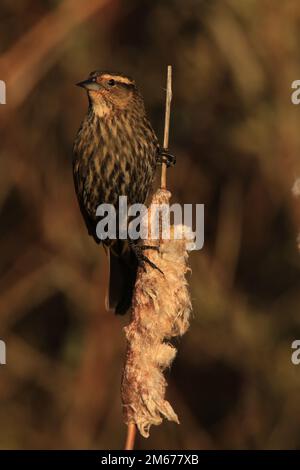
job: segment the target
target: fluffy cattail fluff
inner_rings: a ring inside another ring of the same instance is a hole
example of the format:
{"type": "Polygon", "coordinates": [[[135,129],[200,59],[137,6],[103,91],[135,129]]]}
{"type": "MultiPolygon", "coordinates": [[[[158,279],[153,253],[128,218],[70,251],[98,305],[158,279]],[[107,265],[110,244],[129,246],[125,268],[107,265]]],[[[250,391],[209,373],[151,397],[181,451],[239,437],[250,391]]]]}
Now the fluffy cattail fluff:
{"type": "MultiPolygon", "coordinates": [[[[191,249],[191,230],[186,227],[181,227],[187,239],[180,239],[160,240],[159,244],[160,248],[159,252],[149,249],[145,254],[164,274],[146,264],[145,270],[139,269],[133,298],[131,323],[125,328],[128,345],[122,383],[122,398],[124,410],[124,417],[126,424],[135,423],[143,437],[148,437],[150,425],[159,425],[163,418],[179,423],[178,418],[171,405],[165,398],[167,383],[163,374],[164,370],[170,366],[176,354],[176,348],[168,341],[172,338],[183,335],[188,329],[191,310],[191,302],[186,279],[186,274],[189,269],[187,265],[187,248],[191,249]]],[[[154,196],[148,214],[149,218],[153,217],[153,204],[168,204],[171,194],[165,190],[158,190],[154,196]]],[[[158,240],[144,240],[145,245],[157,245],[158,240]]]]}

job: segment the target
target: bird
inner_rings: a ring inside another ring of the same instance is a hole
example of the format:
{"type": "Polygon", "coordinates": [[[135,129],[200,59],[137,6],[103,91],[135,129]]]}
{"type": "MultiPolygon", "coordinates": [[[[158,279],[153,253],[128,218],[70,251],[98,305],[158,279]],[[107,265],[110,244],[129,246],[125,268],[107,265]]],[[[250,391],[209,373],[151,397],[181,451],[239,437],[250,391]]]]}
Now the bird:
{"type": "Polygon", "coordinates": [[[157,268],[143,253],[144,247],[131,240],[110,239],[100,240],[97,235],[96,230],[98,219],[96,215],[97,207],[101,204],[112,204],[117,211],[119,196],[127,196],[128,206],[138,203],[144,204],[153,186],[157,165],[165,161],[169,166],[175,163],[175,158],[167,150],[160,147],[157,137],[146,114],[143,97],[139,91],[133,78],[122,73],[95,70],[90,73],[87,79],[76,84],[86,90],[88,99],[88,109],[79,129],[73,145],[73,174],[75,190],[82,215],[89,233],[97,243],[102,243],[106,248],[109,261],[109,285],[106,300],[106,308],[118,314],[125,314],[130,307],[138,267],[147,261],[152,267],[157,268]]]}

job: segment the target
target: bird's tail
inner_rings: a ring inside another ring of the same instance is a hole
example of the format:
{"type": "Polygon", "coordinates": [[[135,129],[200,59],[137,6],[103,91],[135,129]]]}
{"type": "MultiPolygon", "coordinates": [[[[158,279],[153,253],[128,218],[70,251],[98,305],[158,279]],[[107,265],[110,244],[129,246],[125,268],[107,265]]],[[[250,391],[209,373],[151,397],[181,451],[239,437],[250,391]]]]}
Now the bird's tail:
{"type": "Polygon", "coordinates": [[[109,254],[109,282],[108,293],[106,299],[106,306],[108,310],[112,310],[117,314],[122,315],[126,313],[131,306],[133,291],[136,279],[137,269],[137,262],[136,257],[132,251],[129,248],[119,254],[114,250],[108,250],[109,254]]]}

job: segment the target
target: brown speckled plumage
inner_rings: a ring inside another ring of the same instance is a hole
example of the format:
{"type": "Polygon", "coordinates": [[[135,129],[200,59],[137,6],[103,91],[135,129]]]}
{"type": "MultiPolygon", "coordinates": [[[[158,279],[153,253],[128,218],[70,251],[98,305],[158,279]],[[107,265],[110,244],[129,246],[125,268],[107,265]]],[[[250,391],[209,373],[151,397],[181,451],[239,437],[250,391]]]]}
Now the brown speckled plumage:
{"type": "MultiPolygon", "coordinates": [[[[119,196],[124,195],[128,197],[128,205],[136,203],[144,203],[152,185],[154,177],[159,146],[156,136],[146,116],[143,100],[132,79],[119,73],[99,72],[93,72],[86,81],[79,84],[87,89],[89,101],[88,112],[81,125],[74,143],[73,156],[73,171],[75,188],[81,211],[87,226],[90,235],[99,243],[95,232],[97,223],[96,210],[101,203],[110,203],[117,207],[119,196]]],[[[110,286],[110,305],[119,313],[123,313],[128,307],[128,300],[124,301],[125,291],[132,289],[133,277],[132,269],[136,270],[136,262],[128,252],[124,254],[124,244],[119,242],[113,244],[109,241],[105,241],[113,250],[113,256],[119,256],[116,267],[122,276],[131,276],[131,283],[129,287],[126,282],[121,283],[118,302],[114,299],[113,286],[110,286]]],[[[111,278],[117,274],[111,271],[111,278]]]]}

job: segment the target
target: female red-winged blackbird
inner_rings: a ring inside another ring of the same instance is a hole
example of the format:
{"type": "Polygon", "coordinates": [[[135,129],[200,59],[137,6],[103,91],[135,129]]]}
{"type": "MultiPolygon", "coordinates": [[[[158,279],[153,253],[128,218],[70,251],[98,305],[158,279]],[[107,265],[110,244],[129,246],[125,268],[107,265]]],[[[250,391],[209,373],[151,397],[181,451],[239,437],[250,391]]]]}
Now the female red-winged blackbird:
{"type": "MultiPolygon", "coordinates": [[[[99,243],[96,233],[97,220],[96,215],[97,207],[103,203],[110,203],[117,209],[119,196],[127,196],[128,206],[135,203],[144,203],[152,185],[157,164],[166,153],[160,150],[157,138],[146,116],[143,99],[136,87],[134,80],[123,74],[97,71],[91,73],[88,79],[77,84],[87,90],[89,103],[88,112],[81,125],[74,144],[73,155],[73,171],[75,188],[81,211],[90,234],[99,243]]],[[[107,240],[103,242],[109,246],[110,270],[110,281],[107,307],[120,314],[125,314],[130,305],[139,260],[149,261],[135,243],[126,244],[120,240],[107,240]]]]}

